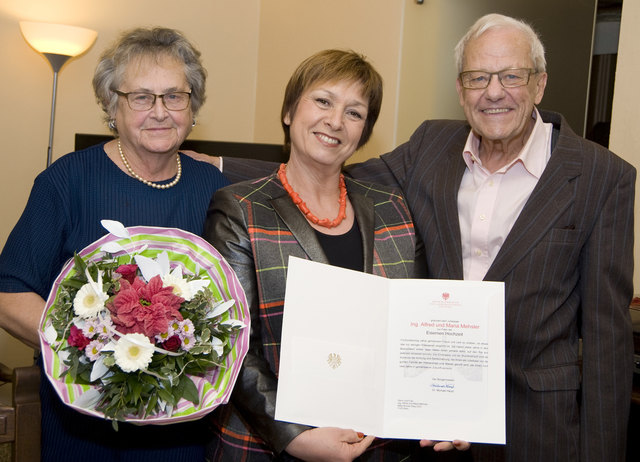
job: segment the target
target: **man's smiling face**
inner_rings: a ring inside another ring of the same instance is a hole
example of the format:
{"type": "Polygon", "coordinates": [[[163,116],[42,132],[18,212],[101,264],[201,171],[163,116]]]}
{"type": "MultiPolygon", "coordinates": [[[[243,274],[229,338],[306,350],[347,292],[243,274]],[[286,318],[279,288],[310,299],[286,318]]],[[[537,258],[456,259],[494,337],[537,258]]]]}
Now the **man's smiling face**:
{"type": "MultiPolygon", "coordinates": [[[[459,78],[456,83],[460,103],[473,130],[484,141],[502,142],[506,146],[518,141],[524,144],[533,127],[531,115],[535,105],[541,101],[546,83],[547,73],[533,73],[527,85],[511,88],[504,88],[496,75],[492,76],[486,89],[463,89],[459,78]]],[[[490,72],[498,72],[506,69],[535,68],[531,55],[529,43],[523,33],[513,28],[497,27],[489,30],[467,44],[464,54],[463,71],[476,70],[490,72]]]]}

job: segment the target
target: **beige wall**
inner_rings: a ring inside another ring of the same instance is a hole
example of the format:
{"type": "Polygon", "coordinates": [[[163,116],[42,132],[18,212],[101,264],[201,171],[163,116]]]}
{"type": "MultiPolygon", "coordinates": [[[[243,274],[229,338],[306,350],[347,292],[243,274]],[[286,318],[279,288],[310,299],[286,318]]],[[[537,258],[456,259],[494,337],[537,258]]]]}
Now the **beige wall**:
{"type": "Polygon", "coordinates": [[[352,161],[362,160],[389,150],[395,145],[394,133],[395,127],[394,110],[396,106],[399,53],[403,2],[384,0],[324,0],[320,3],[296,0],[280,0],[261,2],[256,110],[255,141],[282,143],[282,130],[279,118],[284,89],[291,73],[302,60],[316,51],[329,48],[352,49],[367,56],[384,78],[384,92],[383,105],[379,119],[371,139],[367,145],[353,156],[352,161]]]}
{"type": "MultiPolygon", "coordinates": [[[[610,138],[610,148],[633,165],[640,171],[640,94],[638,90],[638,78],[640,70],[640,2],[636,0],[624,0],[623,5],[621,26],[612,115],[612,124],[610,138]]],[[[640,198],[640,187],[637,181],[636,186],[635,223],[635,268],[634,285],[636,294],[640,294],[640,198]]]]}

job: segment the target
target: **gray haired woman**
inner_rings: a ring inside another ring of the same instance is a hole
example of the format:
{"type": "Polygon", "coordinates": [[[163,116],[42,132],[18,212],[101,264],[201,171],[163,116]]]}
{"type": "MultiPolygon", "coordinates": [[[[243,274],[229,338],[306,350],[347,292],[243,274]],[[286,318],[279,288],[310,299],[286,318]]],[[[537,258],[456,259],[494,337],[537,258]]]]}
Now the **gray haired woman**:
{"type": "MultiPolygon", "coordinates": [[[[37,177],[24,212],[8,239],[0,257],[0,327],[29,345],[38,348],[38,326],[48,292],[64,263],[77,252],[103,235],[100,219],[118,220],[126,226],[142,225],[180,228],[198,234],[202,233],[207,207],[212,194],[228,182],[215,167],[192,159],[179,153],[179,147],[191,130],[197,113],[205,99],[206,72],[200,61],[200,54],[180,32],[165,28],[139,28],[124,33],[100,58],[93,81],[96,97],[104,111],[109,127],[116,136],[114,140],[63,156],[37,177]]],[[[195,461],[204,459],[204,440],[208,432],[200,422],[160,427],[121,425],[117,434],[113,431],[109,422],[80,414],[63,404],[44,377],[41,394],[42,410],[42,460],[140,461],[147,460],[195,461]]]]}

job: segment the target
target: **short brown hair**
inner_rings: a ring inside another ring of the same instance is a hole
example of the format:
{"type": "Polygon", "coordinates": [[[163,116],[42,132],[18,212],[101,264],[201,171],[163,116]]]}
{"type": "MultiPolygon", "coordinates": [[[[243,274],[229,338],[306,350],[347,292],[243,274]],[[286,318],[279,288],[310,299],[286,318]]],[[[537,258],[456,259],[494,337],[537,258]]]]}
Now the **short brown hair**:
{"type": "Polygon", "coordinates": [[[334,49],[320,51],[304,60],[293,73],[286,87],[281,113],[281,121],[285,136],[285,150],[290,151],[290,127],[283,122],[288,113],[292,120],[302,94],[314,84],[327,82],[346,81],[359,82],[362,86],[362,94],[368,101],[368,110],[362,134],[357,147],[359,148],[369,140],[374,126],[379,114],[382,102],[383,86],[382,78],[364,56],[353,51],[346,51],[334,49]]]}

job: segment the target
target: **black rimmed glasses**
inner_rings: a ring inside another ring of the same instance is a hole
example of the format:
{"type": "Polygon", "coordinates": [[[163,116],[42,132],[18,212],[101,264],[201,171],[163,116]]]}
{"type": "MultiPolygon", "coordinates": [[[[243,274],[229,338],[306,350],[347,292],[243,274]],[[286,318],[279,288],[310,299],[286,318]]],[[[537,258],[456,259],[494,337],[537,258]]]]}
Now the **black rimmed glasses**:
{"type": "Polygon", "coordinates": [[[176,111],[185,110],[189,105],[191,94],[190,92],[171,92],[163,94],[155,94],[144,92],[123,92],[118,90],[114,90],[115,93],[126,98],[130,108],[135,111],[146,111],[151,109],[155,104],[158,97],[162,100],[164,106],[167,110],[176,111]]]}
{"type": "Polygon", "coordinates": [[[514,69],[506,69],[496,72],[490,72],[473,70],[461,72],[459,75],[462,85],[466,89],[483,89],[487,88],[493,75],[497,75],[499,81],[504,88],[513,88],[528,85],[531,74],[535,74],[538,72],[534,69],[526,68],[516,68],[514,69]]]}

